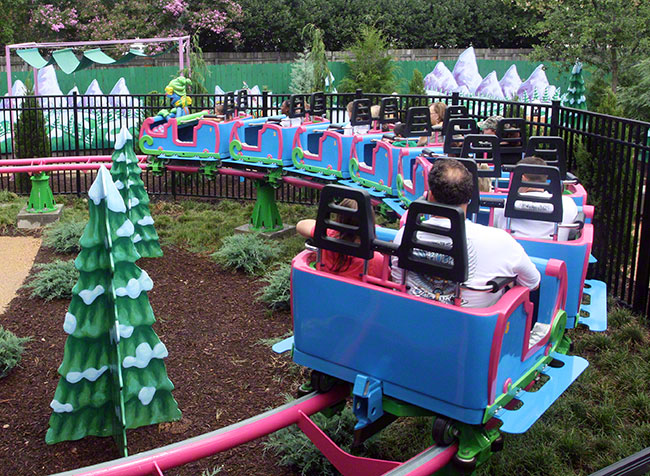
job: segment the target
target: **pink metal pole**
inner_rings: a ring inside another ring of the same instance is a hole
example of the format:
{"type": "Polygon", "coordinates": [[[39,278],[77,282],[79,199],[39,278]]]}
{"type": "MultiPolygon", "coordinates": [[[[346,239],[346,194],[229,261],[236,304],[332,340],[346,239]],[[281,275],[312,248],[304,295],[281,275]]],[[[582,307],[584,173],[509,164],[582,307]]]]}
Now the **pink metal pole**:
{"type": "Polygon", "coordinates": [[[7,44],[7,46],[5,46],[6,66],[7,81],[8,95],[10,98],[12,95],[12,80],[11,82],[12,75],[11,71],[10,52],[10,48],[7,44]]]}
{"type": "Polygon", "coordinates": [[[329,407],[346,398],[349,393],[349,386],[341,385],[326,393],[313,396],[297,402],[293,402],[222,429],[177,443],[125,458],[81,469],[68,474],[88,476],[135,476],[157,474],[164,470],[178,466],[230,449],[298,422],[302,414],[310,415],[329,407]]]}
{"type": "Polygon", "coordinates": [[[179,39],[179,43],[178,47],[179,51],[179,72],[182,72],[184,67],[184,56],[183,43],[183,39],[179,39]]]}
{"type": "MultiPolygon", "coordinates": [[[[102,156],[96,155],[91,155],[89,156],[78,156],[56,157],[27,158],[25,159],[8,159],[0,161],[0,171],[4,165],[13,165],[11,166],[24,165],[50,164],[57,163],[67,163],[74,162],[81,163],[104,162],[111,162],[112,157],[107,155],[102,156]]],[[[147,157],[146,155],[138,155],[138,160],[141,162],[145,161],[147,157]]]]}

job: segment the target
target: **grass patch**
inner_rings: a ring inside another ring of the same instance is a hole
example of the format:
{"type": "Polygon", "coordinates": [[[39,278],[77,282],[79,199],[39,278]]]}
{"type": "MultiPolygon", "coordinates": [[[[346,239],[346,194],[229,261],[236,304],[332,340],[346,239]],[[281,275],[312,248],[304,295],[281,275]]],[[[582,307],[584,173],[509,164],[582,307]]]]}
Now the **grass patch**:
{"type": "Polygon", "coordinates": [[[0,326],[0,378],[7,376],[10,371],[20,362],[24,348],[24,344],[32,339],[29,337],[19,338],[16,335],[0,326]]]}
{"type": "Polygon", "coordinates": [[[70,298],[72,294],[72,289],[76,283],[79,277],[79,272],[74,266],[74,260],[65,261],[61,260],[56,260],[50,263],[34,265],[39,270],[33,277],[24,287],[32,289],[31,297],[39,297],[48,300],[66,298],[70,298]]]}
{"type": "Polygon", "coordinates": [[[0,190],[0,234],[3,234],[16,225],[16,219],[17,215],[22,208],[27,203],[27,199],[19,196],[6,190],[0,190]]]}

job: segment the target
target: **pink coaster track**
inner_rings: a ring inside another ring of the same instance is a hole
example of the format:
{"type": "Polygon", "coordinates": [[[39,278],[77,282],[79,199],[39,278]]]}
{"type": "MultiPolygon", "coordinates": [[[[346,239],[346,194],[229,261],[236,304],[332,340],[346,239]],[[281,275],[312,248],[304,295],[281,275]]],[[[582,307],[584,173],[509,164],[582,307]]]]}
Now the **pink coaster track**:
{"type": "Polygon", "coordinates": [[[423,476],[431,474],[447,465],[457,450],[456,444],[446,447],[432,447],[404,463],[353,456],[343,451],[308,417],[345,399],[349,394],[349,386],[339,385],[329,392],[321,394],[313,393],[277,408],[215,431],[146,452],[84,468],[58,474],[54,476],[114,476],[163,475],[163,471],[175,467],[230,449],[296,423],[303,432],[344,476],[375,476],[384,475],[423,476]]]}

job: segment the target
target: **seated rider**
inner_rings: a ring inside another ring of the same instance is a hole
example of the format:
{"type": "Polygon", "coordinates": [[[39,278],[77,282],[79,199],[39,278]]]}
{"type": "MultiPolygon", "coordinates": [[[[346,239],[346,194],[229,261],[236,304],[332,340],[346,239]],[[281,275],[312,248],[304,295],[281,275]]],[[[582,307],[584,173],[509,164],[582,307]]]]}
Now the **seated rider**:
{"type": "MultiPolygon", "coordinates": [[[[433,127],[442,126],[446,110],[446,104],[441,102],[434,102],[429,106],[431,125],[433,127]]],[[[420,137],[417,144],[418,147],[426,146],[429,142],[434,143],[441,141],[443,137],[435,137],[438,131],[434,131],[429,138],[425,137],[420,137]]]]}
{"type": "Polygon", "coordinates": [[[288,116],[288,115],[290,111],[290,101],[288,100],[284,100],[281,105],[280,112],[283,115],[288,116]]]}
{"type": "Polygon", "coordinates": [[[498,123],[505,118],[502,116],[491,116],[484,120],[485,121],[478,122],[477,126],[483,134],[496,135],[498,123]]]}
{"type": "MultiPolygon", "coordinates": [[[[465,284],[472,286],[482,286],[495,277],[517,276],[516,282],[533,290],[537,288],[541,279],[539,272],[519,243],[504,230],[485,226],[465,220],[466,229],[468,260],[468,278],[465,284]]],[[[471,173],[459,161],[452,159],[441,159],[433,162],[428,178],[429,188],[427,199],[431,202],[457,206],[465,210],[472,196],[473,184],[471,173]]],[[[435,277],[405,271],[397,267],[397,258],[392,258],[392,280],[401,283],[406,272],[405,283],[409,294],[453,304],[455,284],[435,277]]],[[[497,302],[502,293],[481,292],[461,289],[461,301],[463,306],[475,308],[491,306],[497,302]]],[[[418,239],[425,241],[448,240],[448,238],[427,233],[419,232],[418,239]]],[[[448,226],[448,220],[440,217],[431,217],[427,222],[440,226],[448,226]]],[[[401,243],[404,229],[402,227],[396,236],[394,243],[401,243]]],[[[424,256],[434,260],[436,256],[424,256]]]]}
{"type": "Polygon", "coordinates": [[[189,114],[189,107],[192,103],[191,99],[187,94],[187,86],[192,85],[191,80],[182,76],[180,76],[169,82],[165,89],[166,97],[170,100],[172,107],[171,111],[164,109],[158,112],[157,116],[154,118],[154,122],[161,120],[166,120],[170,118],[183,116],[189,114]]]}
{"type": "MultiPolygon", "coordinates": [[[[548,239],[552,239],[554,231],[554,224],[551,222],[516,218],[511,219],[511,234],[515,236],[524,237],[548,239]]],[[[575,222],[578,214],[578,209],[573,199],[567,196],[562,196],[562,224],[571,224],[575,222]]],[[[504,214],[504,209],[494,209],[494,226],[505,230],[507,226],[507,220],[504,214]]],[[[535,196],[543,196],[550,197],[550,194],[544,190],[526,187],[520,187],[520,193],[535,196]]],[[[546,165],[545,161],[538,157],[524,157],[517,164],[546,165]]],[[[541,174],[539,175],[523,175],[523,180],[534,182],[543,182],[547,179],[545,175],[541,174]]],[[[569,228],[559,228],[558,235],[558,241],[565,241],[569,238],[569,228]]],[[[548,204],[539,204],[542,206],[551,206],[548,204]]]]}
{"type": "MultiPolygon", "coordinates": [[[[359,258],[327,250],[322,250],[321,255],[321,261],[322,269],[335,274],[352,278],[359,279],[363,273],[364,267],[364,260],[359,258]]],[[[301,235],[307,238],[313,237],[316,221],[312,219],[305,219],[298,222],[296,226],[296,231],[301,235]]],[[[373,259],[369,260],[368,265],[368,275],[376,277],[381,277],[383,257],[380,253],[375,252],[373,259]]],[[[336,214],[335,221],[339,223],[353,225],[358,225],[358,222],[351,216],[340,214],[336,214]]],[[[350,235],[342,234],[329,228],[326,235],[348,241],[354,241],[356,236],[350,235]]],[[[353,209],[357,209],[357,202],[350,199],[344,199],[339,204],[340,206],[353,209]]]]}

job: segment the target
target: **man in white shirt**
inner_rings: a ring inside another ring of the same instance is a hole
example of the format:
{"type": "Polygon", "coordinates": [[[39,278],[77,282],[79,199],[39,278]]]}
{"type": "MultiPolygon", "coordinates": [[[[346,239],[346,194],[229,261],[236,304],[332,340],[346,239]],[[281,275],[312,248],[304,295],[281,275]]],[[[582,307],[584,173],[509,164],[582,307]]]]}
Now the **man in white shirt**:
{"type": "MultiPolygon", "coordinates": [[[[554,222],[516,218],[512,218],[510,226],[510,232],[514,236],[533,238],[552,239],[554,231],[554,222]]],[[[567,196],[562,196],[562,224],[574,224],[578,214],[578,210],[577,206],[572,198],[567,196]]],[[[505,209],[495,209],[493,223],[496,228],[507,229],[507,219],[504,214],[505,209]]],[[[519,192],[524,195],[543,197],[550,197],[551,195],[546,191],[538,189],[521,187],[519,192]]],[[[538,157],[527,157],[520,160],[517,164],[542,165],[546,165],[545,161],[538,157]]],[[[546,182],[546,175],[523,175],[524,181],[537,182],[546,182]]],[[[559,228],[558,235],[558,241],[564,241],[568,240],[570,228],[559,228]]],[[[550,204],[535,204],[538,206],[546,206],[552,208],[550,204]]]]}
{"type": "MultiPolygon", "coordinates": [[[[533,290],[538,287],[541,279],[539,272],[520,244],[504,230],[485,226],[465,220],[468,254],[468,278],[465,284],[471,286],[485,286],[487,282],[496,277],[517,276],[516,283],[533,290]]],[[[429,189],[427,199],[431,202],[458,206],[466,212],[467,206],[471,198],[473,187],[472,176],[460,162],[454,159],[439,159],[434,162],[428,177],[429,189]]],[[[405,272],[407,289],[410,294],[446,302],[452,302],[455,285],[437,278],[403,270],[397,267],[397,258],[393,258],[391,275],[394,282],[402,282],[405,272]]],[[[464,307],[487,307],[496,303],[502,293],[495,293],[461,290],[461,302],[464,307]]],[[[449,238],[427,233],[418,232],[418,238],[423,241],[448,242],[449,238]]],[[[433,217],[427,221],[440,226],[450,225],[446,218],[433,217]]],[[[396,234],[395,243],[401,243],[404,227],[396,234]]],[[[426,257],[435,260],[436,256],[426,257]]]]}

